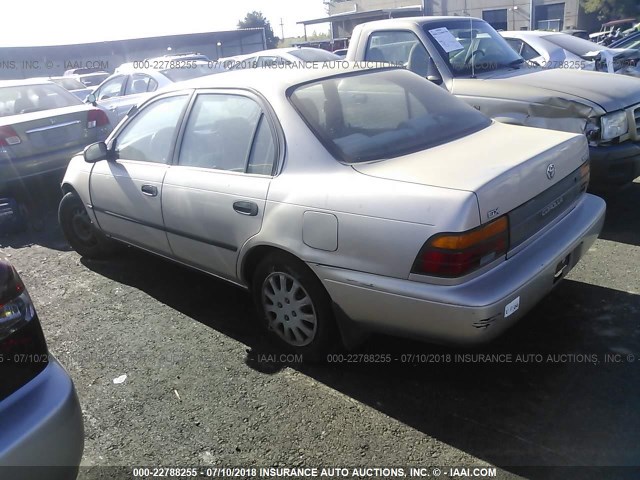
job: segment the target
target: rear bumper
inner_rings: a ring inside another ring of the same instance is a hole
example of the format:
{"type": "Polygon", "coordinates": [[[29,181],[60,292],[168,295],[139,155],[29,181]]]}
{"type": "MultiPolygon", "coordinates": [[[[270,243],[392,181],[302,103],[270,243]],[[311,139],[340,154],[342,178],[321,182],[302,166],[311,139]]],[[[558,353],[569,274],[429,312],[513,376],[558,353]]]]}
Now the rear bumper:
{"type": "Polygon", "coordinates": [[[460,285],[450,286],[435,285],[317,265],[310,265],[320,278],[333,300],[356,326],[445,343],[465,345],[479,344],[492,340],[520,319],[559,283],[555,275],[558,265],[567,260],[567,266],[559,278],[563,278],[595,241],[603,226],[606,206],[602,199],[587,194],[578,203],[575,208],[548,231],[520,252],[484,274],[460,285]],[[505,315],[505,307],[519,305],[515,312],[505,315]]]}
{"type": "Polygon", "coordinates": [[[619,187],[631,182],[640,175],[640,143],[628,141],[617,145],[594,147],[589,147],[590,155],[591,175],[590,186],[594,189],[602,189],[619,187]]]}
{"type": "MultiPolygon", "coordinates": [[[[19,182],[44,174],[57,171],[64,171],[72,157],[82,150],[82,146],[75,145],[75,146],[59,150],[44,153],[23,158],[12,159],[11,156],[0,148],[0,190],[8,188],[19,182]]],[[[88,140],[88,144],[94,142],[88,140]]]]}
{"type": "Polygon", "coordinates": [[[26,479],[75,478],[84,448],[84,434],[81,407],[72,381],[66,372],[51,354],[50,361],[46,368],[35,378],[0,403],[0,469],[9,473],[12,479],[26,479]],[[46,469],[32,467],[58,467],[46,469]]]}

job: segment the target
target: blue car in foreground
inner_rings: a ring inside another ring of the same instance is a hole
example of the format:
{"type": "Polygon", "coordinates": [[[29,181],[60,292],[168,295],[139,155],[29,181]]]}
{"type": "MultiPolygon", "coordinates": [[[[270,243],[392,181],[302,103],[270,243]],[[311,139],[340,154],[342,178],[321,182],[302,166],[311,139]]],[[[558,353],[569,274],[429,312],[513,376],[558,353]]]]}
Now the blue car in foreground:
{"type": "Polygon", "coordinates": [[[7,262],[0,259],[0,478],[15,480],[36,479],[40,480],[61,479],[67,480],[76,478],[84,446],[84,435],[82,413],[74,385],[66,371],[48,351],[44,336],[35,308],[23,283],[15,269],[7,262]]]}

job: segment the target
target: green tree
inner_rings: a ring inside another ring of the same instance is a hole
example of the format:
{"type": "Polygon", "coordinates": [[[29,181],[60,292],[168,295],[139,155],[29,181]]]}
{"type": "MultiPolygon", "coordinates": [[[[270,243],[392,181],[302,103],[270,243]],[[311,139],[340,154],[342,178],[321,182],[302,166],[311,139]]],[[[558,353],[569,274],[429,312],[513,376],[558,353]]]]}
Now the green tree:
{"type": "Polygon", "coordinates": [[[636,17],[639,13],[637,0],[581,0],[581,4],[586,13],[598,13],[598,19],[607,21],[629,17],[636,17]]]}
{"type": "Polygon", "coordinates": [[[266,45],[268,49],[275,48],[277,47],[280,40],[274,33],[269,21],[264,16],[260,11],[254,11],[247,14],[244,19],[238,22],[238,28],[265,28],[266,45]]]}

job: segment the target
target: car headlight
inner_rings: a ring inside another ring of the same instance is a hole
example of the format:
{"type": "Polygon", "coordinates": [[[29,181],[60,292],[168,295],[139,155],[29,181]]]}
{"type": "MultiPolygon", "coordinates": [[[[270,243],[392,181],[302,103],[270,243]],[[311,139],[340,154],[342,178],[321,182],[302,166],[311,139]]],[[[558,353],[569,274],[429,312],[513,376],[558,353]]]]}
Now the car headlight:
{"type": "Polygon", "coordinates": [[[625,111],[619,111],[604,115],[601,118],[601,140],[606,141],[616,138],[628,132],[628,123],[627,116],[625,111]]]}

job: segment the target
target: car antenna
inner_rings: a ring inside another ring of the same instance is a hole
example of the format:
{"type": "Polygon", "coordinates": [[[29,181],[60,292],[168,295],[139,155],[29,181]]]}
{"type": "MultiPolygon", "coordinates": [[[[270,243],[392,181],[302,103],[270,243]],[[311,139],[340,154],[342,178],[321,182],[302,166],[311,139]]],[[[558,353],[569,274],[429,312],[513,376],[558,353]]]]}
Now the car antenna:
{"type": "MultiPolygon", "coordinates": [[[[475,68],[474,53],[472,49],[471,58],[470,56],[472,72],[471,78],[473,79],[476,78],[475,73],[475,68]]],[[[473,17],[470,17],[470,48],[473,49],[473,25],[472,23],[473,17]]]]}

